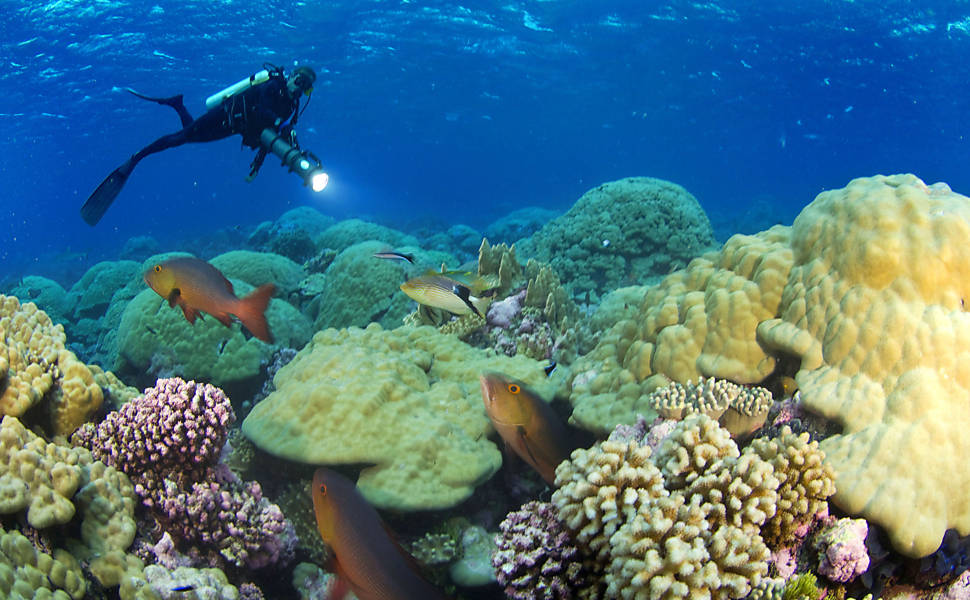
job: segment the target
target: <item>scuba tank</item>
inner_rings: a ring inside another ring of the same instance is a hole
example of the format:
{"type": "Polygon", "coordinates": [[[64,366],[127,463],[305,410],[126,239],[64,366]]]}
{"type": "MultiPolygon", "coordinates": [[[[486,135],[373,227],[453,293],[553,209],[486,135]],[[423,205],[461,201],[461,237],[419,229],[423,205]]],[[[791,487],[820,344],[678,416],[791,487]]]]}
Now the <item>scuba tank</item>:
{"type": "Polygon", "coordinates": [[[205,102],[207,109],[211,109],[217,107],[225,100],[256,85],[266,82],[270,79],[270,72],[266,69],[262,70],[208,97],[205,102]]]}

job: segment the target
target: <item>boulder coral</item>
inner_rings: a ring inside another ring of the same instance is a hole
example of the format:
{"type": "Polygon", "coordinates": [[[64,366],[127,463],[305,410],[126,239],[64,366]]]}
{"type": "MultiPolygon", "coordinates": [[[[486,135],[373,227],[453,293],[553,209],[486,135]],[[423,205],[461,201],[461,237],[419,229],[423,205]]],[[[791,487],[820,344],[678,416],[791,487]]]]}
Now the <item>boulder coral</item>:
{"type": "Polygon", "coordinates": [[[524,357],[509,357],[473,348],[428,326],[385,330],[373,323],[365,329],[353,328],[321,330],[274,378],[276,390],[254,407],[242,424],[243,433],[260,448],[281,458],[316,465],[367,464],[357,483],[363,495],[376,507],[403,510],[449,508],[469,497],[475,488],[496,472],[502,462],[499,450],[487,437],[492,428],[485,414],[478,378],[481,371],[500,371],[534,386],[547,398],[554,394],[556,381],[546,378],[541,363],[524,357]]]}
{"type": "Polygon", "coordinates": [[[841,424],[842,432],[821,442],[829,461],[837,473],[835,502],[844,510],[885,526],[896,549],[915,558],[936,551],[948,527],[970,535],[970,464],[965,460],[970,453],[970,404],[966,400],[970,384],[970,316],[966,307],[970,286],[970,198],[952,192],[944,183],[928,186],[911,174],[853,180],[846,188],[820,194],[794,221],[791,238],[794,262],[777,316],[758,325],[758,340],[772,353],[794,355],[802,361],[796,378],[805,407],[841,424]]]}
{"type": "Polygon", "coordinates": [[[132,543],[135,536],[134,504],[135,498],[134,488],[125,474],[95,459],[87,449],[48,442],[29,431],[15,417],[5,416],[0,424],[0,514],[18,514],[25,511],[27,523],[38,530],[80,521],[81,544],[74,553],[84,559],[90,570],[104,586],[118,585],[118,572],[113,567],[132,543]]]}
{"type": "Polygon", "coordinates": [[[95,381],[93,372],[69,350],[65,348],[66,336],[61,325],[55,325],[44,311],[40,310],[32,303],[21,304],[16,297],[0,295],[0,415],[22,417],[31,408],[46,401],[50,415],[49,428],[55,434],[68,434],[87,420],[103,403],[102,389],[95,381]]]}
{"type": "Polygon", "coordinates": [[[643,283],[666,274],[716,245],[712,228],[698,201],[682,187],[659,179],[636,177],[606,183],[588,191],[563,215],[552,220],[528,238],[516,243],[521,255],[550,263],[575,298],[588,293],[597,299],[607,292],[631,283],[643,283]]]}
{"type": "MultiPolygon", "coordinates": [[[[277,346],[266,344],[255,338],[247,338],[236,323],[227,328],[213,318],[204,316],[194,324],[188,323],[180,310],[168,306],[167,302],[152,290],[146,289],[133,298],[125,308],[118,329],[118,346],[114,369],[119,372],[129,370],[141,374],[148,373],[155,376],[179,376],[209,381],[217,385],[225,385],[255,377],[271,358],[275,349],[281,346],[301,347],[309,337],[311,328],[309,320],[283,300],[272,299],[266,313],[277,346]]],[[[234,282],[236,294],[241,297],[252,290],[245,282],[234,282]]]]}
{"type": "Polygon", "coordinates": [[[674,381],[681,383],[713,377],[740,383],[759,383],[775,369],[776,359],[761,347],[756,338],[756,329],[761,322],[777,315],[792,262],[788,228],[778,226],[755,235],[736,235],[729,239],[720,251],[692,260],[687,267],[668,276],[659,285],[649,288],[639,305],[639,312],[631,319],[622,319],[605,332],[596,347],[574,364],[571,401],[574,406],[572,421],[580,426],[604,435],[620,422],[632,423],[637,414],[654,416],[649,393],[674,381]]]}
{"type": "Polygon", "coordinates": [[[715,376],[741,383],[759,383],[775,370],[779,359],[797,360],[796,380],[804,407],[841,425],[842,432],[820,442],[837,477],[834,502],[849,514],[861,516],[886,528],[896,550],[913,557],[926,556],[938,548],[947,528],[970,535],[970,505],[964,500],[970,487],[970,436],[965,435],[970,422],[970,319],[966,305],[970,289],[970,200],[941,184],[927,185],[912,174],[854,179],[846,188],[822,193],[800,213],[791,227],[777,226],[753,236],[733,236],[718,253],[700,258],[648,291],[635,318],[618,322],[591,353],[575,364],[572,384],[573,422],[600,432],[619,422],[633,423],[637,413],[650,414],[642,404],[647,393],[667,382],[715,376]]]}

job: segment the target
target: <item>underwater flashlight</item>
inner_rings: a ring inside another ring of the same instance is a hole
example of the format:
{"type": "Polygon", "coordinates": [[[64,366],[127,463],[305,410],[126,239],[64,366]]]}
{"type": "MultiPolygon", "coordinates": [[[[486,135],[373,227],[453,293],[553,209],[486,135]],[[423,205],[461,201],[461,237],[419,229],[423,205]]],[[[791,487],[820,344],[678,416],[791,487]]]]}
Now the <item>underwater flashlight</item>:
{"type": "Polygon", "coordinates": [[[309,185],[314,192],[318,192],[324,189],[329,181],[329,177],[322,167],[322,163],[312,152],[302,150],[292,144],[271,128],[267,128],[262,131],[260,138],[260,144],[268,151],[281,158],[282,164],[303,178],[305,185],[309,185]]]}

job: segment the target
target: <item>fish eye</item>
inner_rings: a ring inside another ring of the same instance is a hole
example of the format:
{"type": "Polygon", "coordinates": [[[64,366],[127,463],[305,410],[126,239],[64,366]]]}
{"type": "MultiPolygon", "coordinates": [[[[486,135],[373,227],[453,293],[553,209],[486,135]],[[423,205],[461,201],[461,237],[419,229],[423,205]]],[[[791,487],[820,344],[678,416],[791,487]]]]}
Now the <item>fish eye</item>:
{"type": "Polygon", "coordinates": [[[153,272],[159,273],[161,270],[161,266],[159,265],[155,265],[153,269],[155,271],[153,272]]]}
{"type": "Polygon", "coordinates": [[[509,384],[508,387],[508,391],[513,394],[517,394],[520,392],[520,388],[518,385],[514,384],[509,384]]]}
{"type": "Polygon", "coordinates": [[[327,488],[326,484],[321,484],[319,488],[319,491],[321,495],[326,495],[327,493],[327,488]]]}

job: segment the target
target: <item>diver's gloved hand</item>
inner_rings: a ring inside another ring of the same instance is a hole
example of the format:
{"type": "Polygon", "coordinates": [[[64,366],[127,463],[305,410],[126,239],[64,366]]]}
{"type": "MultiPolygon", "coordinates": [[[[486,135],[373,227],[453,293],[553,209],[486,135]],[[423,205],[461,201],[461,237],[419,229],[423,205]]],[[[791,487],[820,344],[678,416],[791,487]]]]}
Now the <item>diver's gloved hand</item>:
{"type": "Polygon", "coordinates": [[[245,179],[247,183],[251,182],[257,175],[265,159],[267,152],[264,148],[260,148],[250,165],[250,171],[248,175],[245,179]]]}

